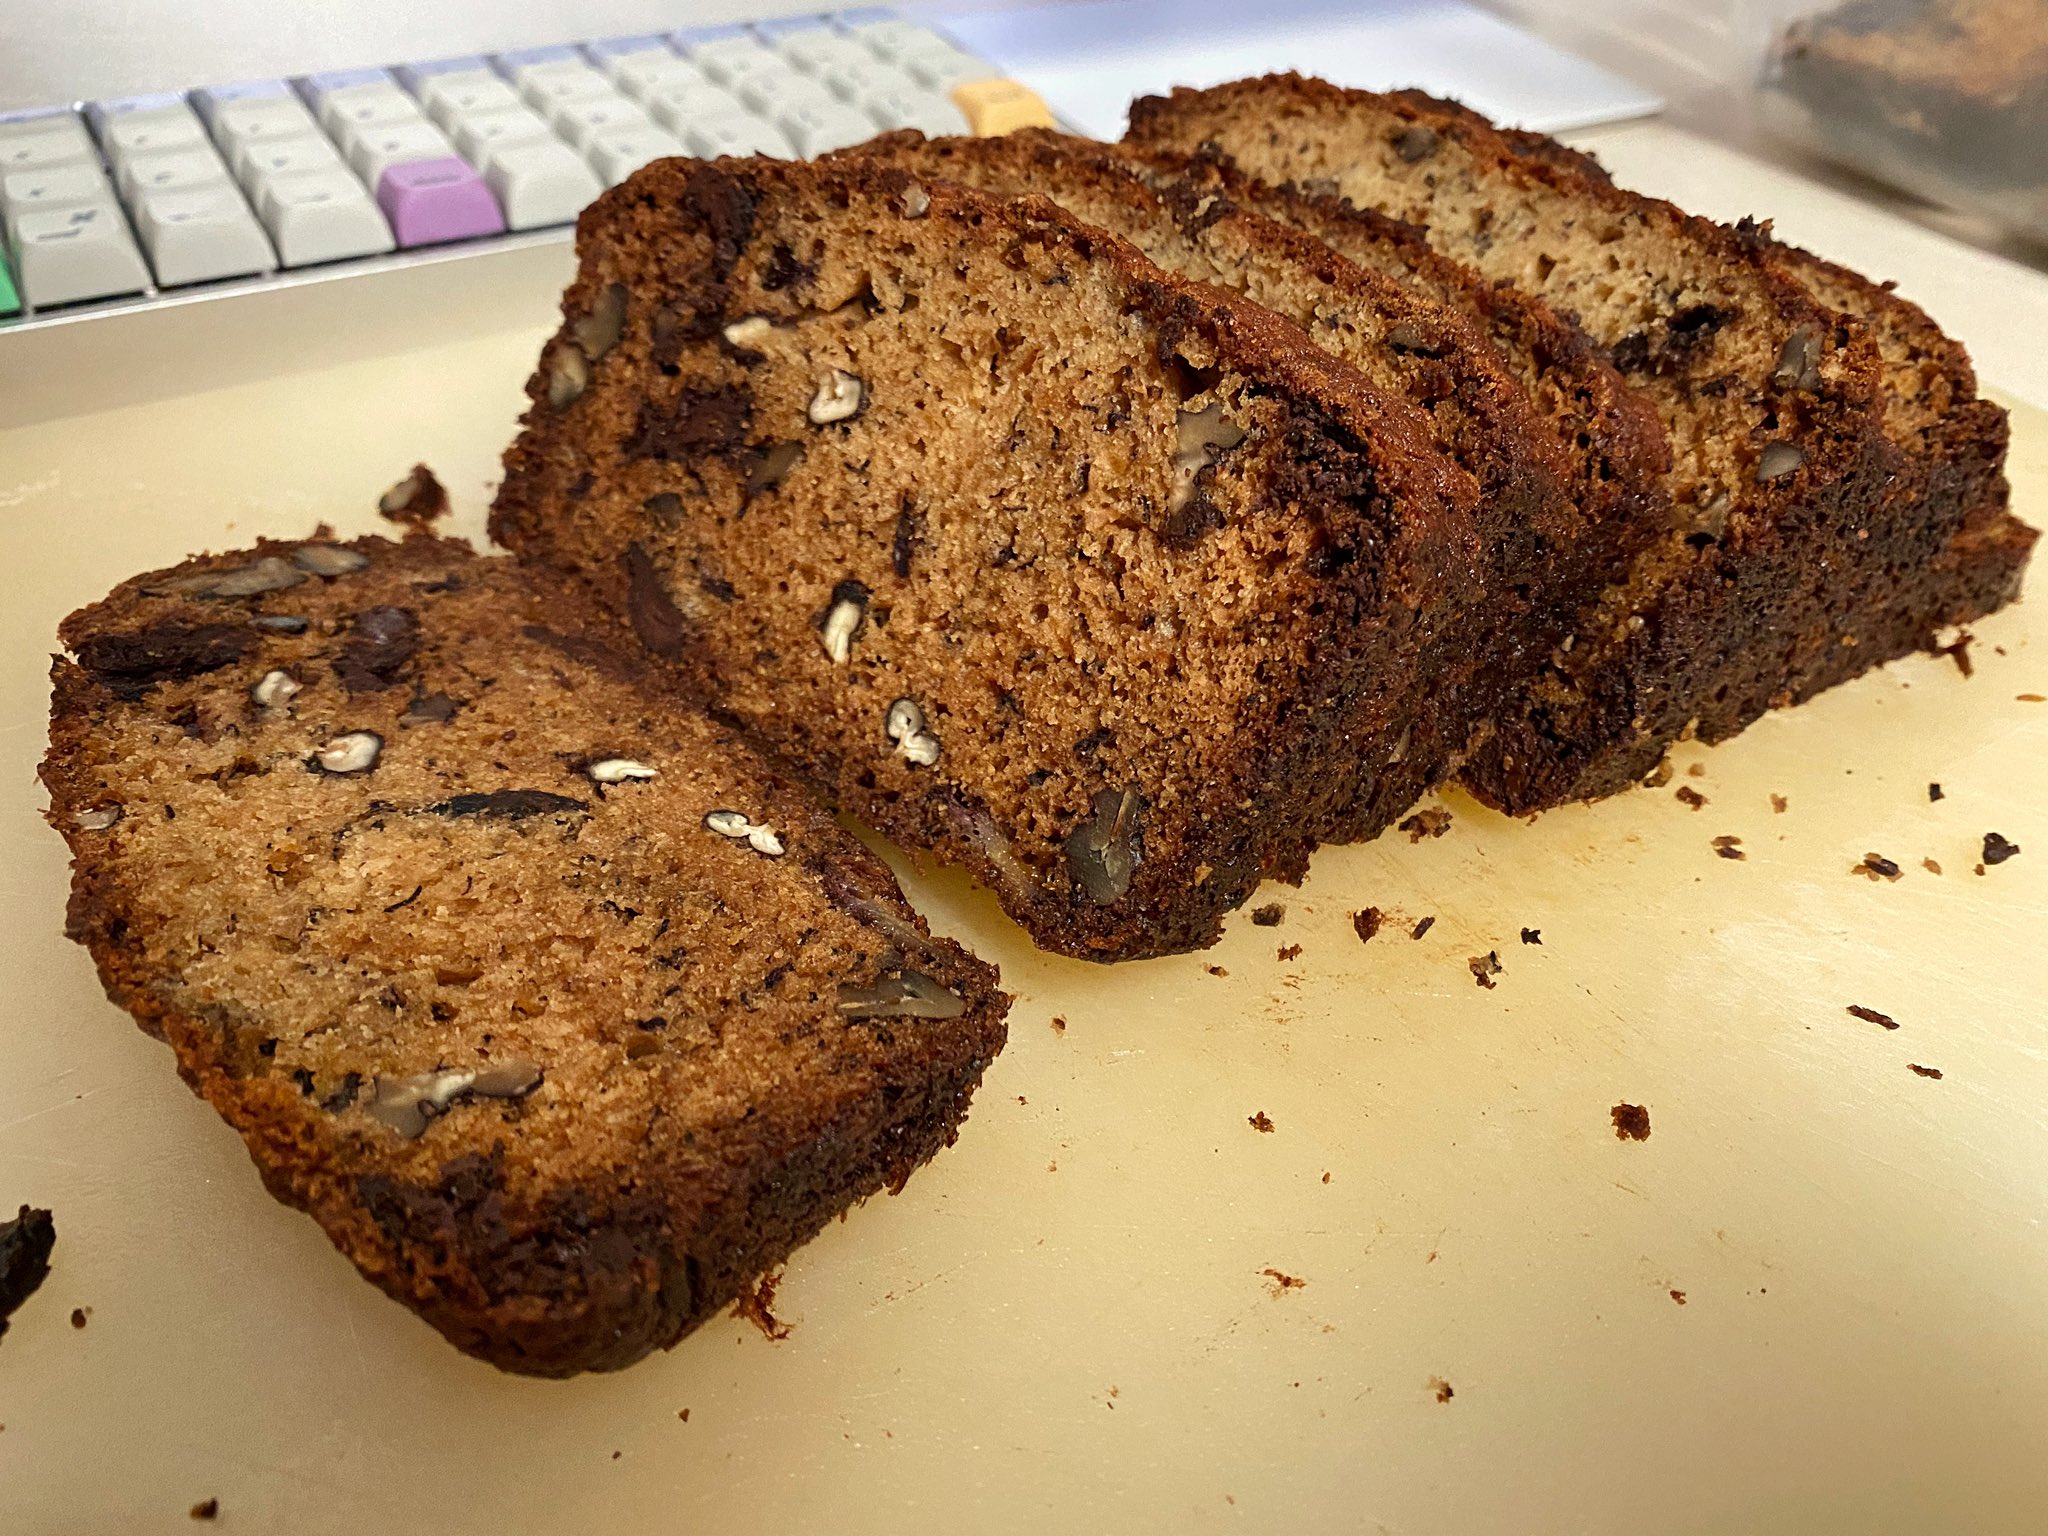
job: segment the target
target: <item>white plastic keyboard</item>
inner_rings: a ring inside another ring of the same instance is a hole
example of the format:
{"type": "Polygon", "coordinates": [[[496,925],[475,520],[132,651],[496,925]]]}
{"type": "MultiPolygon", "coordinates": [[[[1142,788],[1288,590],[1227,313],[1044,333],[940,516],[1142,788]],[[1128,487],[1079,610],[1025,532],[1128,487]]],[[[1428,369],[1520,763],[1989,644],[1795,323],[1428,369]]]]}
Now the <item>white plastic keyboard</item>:
{"type": "Polygon", "coordinates": [[[223,293],[302,272],[453,245],[479,250],[529,231],[565,231],[588,202],[653,159],[676,154],[814,156],[902,126],[935,135],[1003,130],[1015,114],[983,114],[990,88],[1017,92],[990,66],[932,28],[872,10],[224,85],[0,115],[0,329],[123,309],[196,290],[223,293]]]}

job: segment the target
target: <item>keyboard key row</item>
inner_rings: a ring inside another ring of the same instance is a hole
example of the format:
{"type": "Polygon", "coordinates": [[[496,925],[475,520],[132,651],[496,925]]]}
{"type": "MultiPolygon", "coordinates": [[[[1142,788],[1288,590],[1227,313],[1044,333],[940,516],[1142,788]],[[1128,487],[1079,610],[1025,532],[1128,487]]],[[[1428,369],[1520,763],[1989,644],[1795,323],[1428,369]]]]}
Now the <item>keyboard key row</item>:
{"type": "Polygon", "coordinates": [[[0,315],[22,300],[39,307],[215,280],[569,222],[601,191],[653,160],[674,155],[818,155],[900,126],[940,135],[974,131],[981,122],[1037,120],[1002,97],[994,71],[931,30],[875,11],[700,28],[505,53],[218,85],[55,110],[0,115],[0,213],[14,260],[0,252],[0,315]]]}

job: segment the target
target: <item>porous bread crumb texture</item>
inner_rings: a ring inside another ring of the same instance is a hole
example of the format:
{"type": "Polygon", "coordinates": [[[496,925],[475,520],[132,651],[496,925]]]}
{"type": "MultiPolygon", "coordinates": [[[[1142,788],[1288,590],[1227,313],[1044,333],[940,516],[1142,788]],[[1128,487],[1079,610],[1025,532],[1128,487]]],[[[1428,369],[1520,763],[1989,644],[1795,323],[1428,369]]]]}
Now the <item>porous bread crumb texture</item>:
{"type": "Polygon", "coordinates": [[[1391,399],[1413,403],[1435,445],[1466,474],[1486,566],[1493,628],[1476,639],[1491,654],[1539,664],[1565,635],[1580,604],[1624,572],[1626,559],[1644,542],[1634,526],[1602,505],[1588,516],[1567,491],[1582,455],[1539,419],[1511,365],[1472,317],[1411,285],[1355,265],[1314,236],[1236,204],[1232,188],[1173,166],[1046,130],[1030,130],[995,139],[927,139],[914,131],[886,135],[846,153],[1010,197],[1042,192],[1082,221],[1128,240],[1167,272],[1232,291],[1298,324],[1319,347],[1356,369],[1391,399]]]}
{"type": "Polygon", "coordinates": [[[539,372],[492,520],[495,536],[533,560],[576,573],[689,676],[694,692],[888,836],[972,867],[1043,947],[1105,960],[1201,946],[1262,877],[1298,878],[1314,843],[1375,833],[1456,764],[1500,705],[1510,679],[1481,643],[1488,593],[1462,475],[1432,442],[1427,421],[1268,312],[1163,274],[1129,246],[1042,203],[1010,202],[870,164],[660,163],[596,204],[580,226],[581,269],[539,372]]]}
{"type": "Polygon", "coordinates": [[[1720,741],[1761,715],[1931,641],[1936,629],[1987,612],[2013,597],[2033,535],[2004,512],[2002,415],[1975,402],[1971,381],[1945,357],[1903,360],[1941,383],[1939,451],[1907,432],[1912,408],[1881,403],[1899,388],[1901,363],[1882,349],[1921,345],[1862,288],[1855,320],[1821,300],[1811,263],[1795,263],[1758,228],[1725,229],[1617,188],[1553,141],[1497,133],[1474,113],[1415,93],[1381,96],[1284,76],[1142,101],[1133,108],[1133,137],[1142,144],[1225,155],[1243,172],[1278,185],[1314,185],[1420,226],[1441,252],[1572,314],[1658,412],[1671,442],[1670,529],[1582,619],[1520,717],[1507,720],[1465,774],[1470,788],[1517,812],[1611,792],[1639,779],[1681,733],[1720,741]]]}
{"type": "Polygon", "coordinates": [[[512,564],[418,533],[401,542],[270,544],[136,579],[64,623],[44,781],[75,860],[68,930],[91,950],[110,996],[175,1050],[181,1075],[240,1132],[273,1194],[310,1212],[364,1274],[467,1350],[508,1369],[550,1375],[622,1366],[682,1336],[852,1201],[901,1181],[950,1138],[1005,1031],[993,970],[923,929],[878,861],[720,726],[662,701],[627,639],[512,564]],[[721,809],[773,830],[776,855],[705,825],[721,809]],[[913,975],[927,979],[915,1018],[883,1005],[913,975]]]}

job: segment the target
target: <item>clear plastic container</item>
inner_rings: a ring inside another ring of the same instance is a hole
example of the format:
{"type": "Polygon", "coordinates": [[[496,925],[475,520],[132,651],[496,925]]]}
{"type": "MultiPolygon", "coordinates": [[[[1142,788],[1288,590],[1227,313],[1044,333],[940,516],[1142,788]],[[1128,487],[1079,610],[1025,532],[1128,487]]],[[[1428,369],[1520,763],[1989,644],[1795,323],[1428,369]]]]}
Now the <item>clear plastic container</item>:
{"type": "Polygon", "coordinates": [[[1764,131],[1937,204],[1985,218],[2012,234],[2048,241],[2048,0],[1849,0],[1828,6],[1776,5],[1759,81],[1757,116],[1764,131]]]}

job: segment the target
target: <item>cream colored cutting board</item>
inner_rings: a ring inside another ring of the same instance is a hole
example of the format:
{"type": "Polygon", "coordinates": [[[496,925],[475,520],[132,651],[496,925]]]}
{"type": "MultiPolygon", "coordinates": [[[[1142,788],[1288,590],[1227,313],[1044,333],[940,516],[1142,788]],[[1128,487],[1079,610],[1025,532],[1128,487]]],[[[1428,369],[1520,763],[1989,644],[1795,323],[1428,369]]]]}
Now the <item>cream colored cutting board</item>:
{"type": "MultiPolygon", "coordinates": [[[[798,1254],[775,1306],[792,1331],[780,1344],[730,1318],[621,1375],[559,1383],[511,1379],[467,1359],[356,1277],[310,1222],[265,1197],[237,1139],[176,1081],[168,1055],[101,998],[85,954],[60,938],[64,850],[39,820],[46,658],[58,617],[131,572],[264,533],[370,529],[373,497],[418,456],[442,469],[473,532],[538,334],[521,333],[0,435],[1,957],[0,1202],[55,1208],[56,1271],[0,1343],[0,1530],[15,1536],[191,1530],[189,1505],[217,1496],[223,1532],[1174,1531],[1603,1532],[2042,1531],[2048,1505],[2048,703],[2048,623],[2037,603],[1980,625],[1970,680],[1947,658],[1905,661],[1713,751],[1684,749],[1673,785],[1519,824],[1453,797],[1447,836],[1323,851],[1277,928],[1238,918],[1213,952],[1107,970],[1034,955],[985,898],[949,876],[907,882],[933,920],[998,963],[1017,998],[1011,1034],[956,1149],[798,1254]],[[1971,872],[1987,829],[2025,850],[1981,877],[1971,872]],[[1646,1105],[1650,1139],[1618,1141],[1610,1109],[1646,1105]],[[1849,873],[1868,850],[1906,867],[1895,885],[1849,873]],[[1368,945],[1350,921],[1367,904],[1395,915],[1368,945]],[[1487,991],[1467,963],[1491,950],[1504,968],[1487,991]],[[1853,1003],[1895,1016],[1896,1033],[1848,1016],[1853,1003]],[[1720,834],[1742,838],[1743,862],[1714,855],[1720,834]]],[[[2021,510],[2048,518],[2048,417],[2017,419],[2013,471],[2021,510]]]]}

